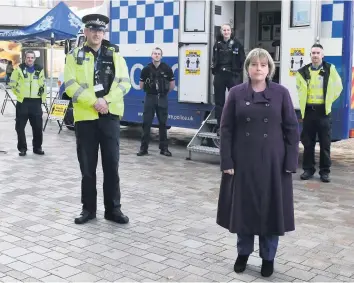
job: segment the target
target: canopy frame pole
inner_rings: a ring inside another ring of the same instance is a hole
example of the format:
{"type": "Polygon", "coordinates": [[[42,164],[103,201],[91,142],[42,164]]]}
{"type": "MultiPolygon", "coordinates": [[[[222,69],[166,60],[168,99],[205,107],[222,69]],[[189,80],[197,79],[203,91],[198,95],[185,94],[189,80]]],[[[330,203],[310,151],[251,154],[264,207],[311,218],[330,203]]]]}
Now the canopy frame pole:
{"type": "Polygon", "coordinates": [[[52,104],[52,97],[53,99],[52,95],[53,81],[53,64],[54,60],[53,51],[53,47],[55,42],[54,39],[54,34],[52,31],[51,36],[51,58],[50,75],[50,107],[52,104]]]}

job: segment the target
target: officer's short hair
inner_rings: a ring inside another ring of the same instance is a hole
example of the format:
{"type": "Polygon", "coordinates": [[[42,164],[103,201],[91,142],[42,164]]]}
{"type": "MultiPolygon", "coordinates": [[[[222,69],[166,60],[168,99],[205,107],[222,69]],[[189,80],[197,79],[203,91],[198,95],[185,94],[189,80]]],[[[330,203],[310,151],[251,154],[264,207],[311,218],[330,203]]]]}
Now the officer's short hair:
{"type": "Polygon", "coordinates": [[[324,49],[322,45],[318,43],[316,43],[312,45],[311,49],[314,48],[319,48],[323,50],[324,49]]]}
{"type": "Polygon", "coordinates": [[[27,54],[33,54],[33,55],[36,60],[36,55],[34,51],[32,50],[26,50],[25,53],[25,59],[27,56],[27,54]]]}
{"type": "Polygon", "coordinates": [[[157,47],[156,47],[152,50],[152,54],[155,50],[159,50],[161,53],[161,57],[163,54],[163,52],[161,48],[157,47]]]}
{"type": "Polygon", "coordinates": [[[273,59],[267,50],[260,48],[256,48],[252,50],[251,50],[247,56],[245,60],[244,67],[244,72],[245,76],[249,77],[248,69],[250,64],[253,59],[262,59],[266,58],[268,62],[269,71],[268,78],[271,80],[273,78],[275,71],[275,64],[273,59]]]}

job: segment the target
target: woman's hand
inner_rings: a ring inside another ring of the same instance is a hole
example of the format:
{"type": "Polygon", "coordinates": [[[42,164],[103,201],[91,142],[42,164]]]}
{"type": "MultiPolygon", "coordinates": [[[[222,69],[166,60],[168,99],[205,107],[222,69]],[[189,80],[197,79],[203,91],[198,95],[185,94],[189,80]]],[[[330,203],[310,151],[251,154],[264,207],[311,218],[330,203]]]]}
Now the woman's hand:
{"type": "Polygon", "coordinates": [[[233,175],[234,175],[234,169],[229,169],[227,170],[222,171],[226,174],[233,175]]]}

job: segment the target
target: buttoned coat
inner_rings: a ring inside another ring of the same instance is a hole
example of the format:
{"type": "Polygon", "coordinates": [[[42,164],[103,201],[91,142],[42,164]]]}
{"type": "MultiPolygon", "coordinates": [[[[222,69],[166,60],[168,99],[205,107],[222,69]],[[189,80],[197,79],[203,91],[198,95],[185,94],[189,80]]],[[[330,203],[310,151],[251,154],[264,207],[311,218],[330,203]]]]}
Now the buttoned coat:
{"type": "Polygon", "coordinates": [[[227,229],[232,233],[251,235],[284,235],[284,233],[295,229],[294,216],[292,174],[285,171],[296,172],[298,162],[299,140],[299,129],[297,119],[289,92],[284,86],[271,82],[267,82],[267,87],[263,92],[255,93],[250,84],[247,82],[236,86],[231,89],[223,110],[221,121],[220,141],[221,170],[234,169],[234,176],[222,173],[217,215],[217,224],[227,229]]]}

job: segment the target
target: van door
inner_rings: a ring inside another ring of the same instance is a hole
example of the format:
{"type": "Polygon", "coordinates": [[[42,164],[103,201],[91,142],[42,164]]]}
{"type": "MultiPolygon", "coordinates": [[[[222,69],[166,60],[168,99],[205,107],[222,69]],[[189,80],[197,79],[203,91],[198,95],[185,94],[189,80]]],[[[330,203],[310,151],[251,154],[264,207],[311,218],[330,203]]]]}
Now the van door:
{"type": "Polygon", "coordinates": [[[210,1],[197,1],[188,0],[184,1],[180,1],[179,44],[179,74],[178,97],[178,102],[201,103],[208,103],[209,94],[209,89],[208,85],[210,68],[209,56],[210,52],[209,50],[210,24],[210,1]]]}
{"type": "Polygon", "coordinates": [[[281,33],[280,70],[280,83],[288,88],[294,105],[295,109],[299,109],[299,105],[298,96],[296,88],[296,81],[295,76],[298,69],[311,62],[310,55],[311,46],[320,38],[320,31],[319,26],[321,23],[320,13],[321,9],[321,0],[308,1],[300,0],[293,0],[291,1],[282,1],[281,16],[282,14],[281,33]]]}

